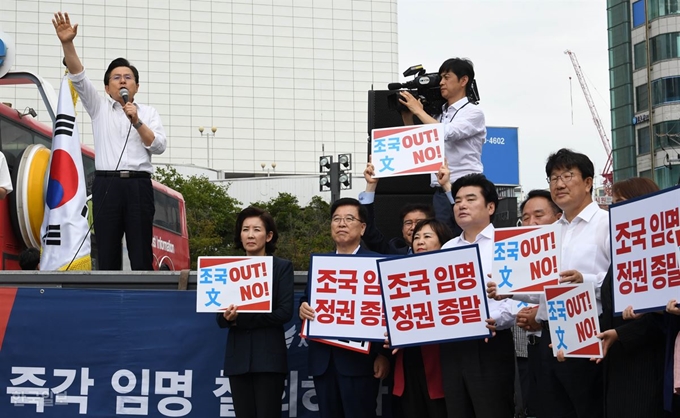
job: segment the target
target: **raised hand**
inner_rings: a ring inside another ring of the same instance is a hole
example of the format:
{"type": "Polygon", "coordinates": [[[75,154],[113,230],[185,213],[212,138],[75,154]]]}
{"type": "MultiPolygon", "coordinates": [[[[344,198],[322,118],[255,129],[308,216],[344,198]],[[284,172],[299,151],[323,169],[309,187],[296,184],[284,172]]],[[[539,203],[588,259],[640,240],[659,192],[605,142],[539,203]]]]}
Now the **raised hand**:
{"type": "Polygon", "coordinates": [[[53,25],[55,28],[58,37],[62,43],[67,43],[73,41],[77,34],[78,24],[72,26],[70,20],[68,13],[56,12],[52,21],[53,25]]]}

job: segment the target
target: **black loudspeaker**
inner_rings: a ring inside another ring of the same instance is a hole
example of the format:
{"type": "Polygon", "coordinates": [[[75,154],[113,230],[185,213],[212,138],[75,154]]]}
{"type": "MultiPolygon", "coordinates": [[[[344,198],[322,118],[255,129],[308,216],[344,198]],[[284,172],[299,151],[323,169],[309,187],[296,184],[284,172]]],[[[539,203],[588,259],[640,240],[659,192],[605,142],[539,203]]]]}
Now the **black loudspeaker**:
{"type": "Polygon", "coordinates": [[[403,121],[399,112],[398,111],[389,109],[387,96],[397,93],[396,91],[384,90],[368,90],[368,121],[367,132],[370,139],[372,129],[386,128],[390,127],[403,126],[403,121]]]}
{"type": "Polygon", "coordinates": [[[496,228],[511,227],[516,227],[518,219],[517,206],[517,197],[507,197],[500,199],[496,210],[493,223],[496,228]]]}

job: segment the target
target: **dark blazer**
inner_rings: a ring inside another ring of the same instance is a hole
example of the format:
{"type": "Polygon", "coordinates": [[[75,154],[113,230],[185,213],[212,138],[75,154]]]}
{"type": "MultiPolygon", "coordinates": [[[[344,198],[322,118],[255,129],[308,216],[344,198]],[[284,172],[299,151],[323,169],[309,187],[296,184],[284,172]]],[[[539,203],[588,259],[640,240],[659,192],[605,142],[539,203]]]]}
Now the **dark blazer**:
{"type": "Polygon", "coordinates": [[[229,329],[226,348],[224,370],[225,376],[264,372],[283,373],[288,373],[287,352],[284,325],[292,318],[294,306],[294,282],[293,267],[291,261],[273,256],[273,304],[271,313],[244,313],[237,316],[236,321],[230,322],[225,319],[222,313],[217,313],[217,321],[220,327],[229,329]]]}
{"type": "MultiPolygon", "coordinates": [[[[369,355],[323,343],[307,340],[308,344],[308,371],[311,376],[319,376],[324,374],[329,367],[331,356],[332,355],[336,368],[337,373],[344,376],[374,376],[373,366],[375,359],[378,353],[383,353],[382,344],[372,341],[369,355]]],[[[300,304],[308,301],[309,293],[309,284],[310,276],[304,293],[300,300],[300,304]]],[[[375,255],[380,255],[361,246],[356,254],[375,255]]]]}
{"type": "Polygon", "coordinates": [[[410,248],[402,238],[394,238],[388,241],[377,227],[375,221],[375,208],[373,203],[363,205],[367,210],[368,213],[366,229],[362,238],[363,241],[367,248],[380,254],[388,254],[403,255],[408,254],[410,248]]]}
{"type": "Polygon", "coordinates": [[[621,316],[615,317],[613,303],[613,271],[611,265],[601,287],[601,298],[603,310],[601,318],[601,331],[612,329],[617,331],[618,339],[610,348],[604,360],[605,416],[609,418],[626,417],[635,418],[658,417],[663,416],[663,373],[665,336],[662,329],[663,316],[655,313],[647,313],[635,320],[623,320],[621,316]]]}

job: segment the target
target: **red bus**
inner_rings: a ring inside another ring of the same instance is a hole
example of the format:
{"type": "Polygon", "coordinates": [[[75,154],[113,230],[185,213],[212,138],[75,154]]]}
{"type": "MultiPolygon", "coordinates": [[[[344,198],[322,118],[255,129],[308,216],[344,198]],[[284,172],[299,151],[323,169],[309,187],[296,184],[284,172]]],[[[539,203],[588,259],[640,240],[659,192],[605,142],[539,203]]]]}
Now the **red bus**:
{"type": "MultiPolygon", "coordinates": [[[[0,250],[2,254],[1,270],[19,270],[18,255],[28,246],[40,247],[40,226],[42,219],[44,176],[52,140],[52,129],[16,109],[24,106],[12,106],[8,103],[0,103],[0,149],[8,163],[14,190],[6,199],[0,202],[0,250]]],[[[189,246],[185,204],[181,193],[153,180],[155,207],[153,238],[154,270],[181,270],[190,268],[189,246]]],[[[33,84],[37,86],[53,121],[55,106],[48,98],[50,94],[40,78],[30,73],[10,73],[0,78],[0,85],[33,84]]],[[[81,145],[87,192],[90,197],[95,172],[94,149],[81,145]]],[[[96,270],[96,230],[91,242],[93,266],[96,270]]],[[[124,250],[124,265],[128,265],[127,255],[124,250]]]]}

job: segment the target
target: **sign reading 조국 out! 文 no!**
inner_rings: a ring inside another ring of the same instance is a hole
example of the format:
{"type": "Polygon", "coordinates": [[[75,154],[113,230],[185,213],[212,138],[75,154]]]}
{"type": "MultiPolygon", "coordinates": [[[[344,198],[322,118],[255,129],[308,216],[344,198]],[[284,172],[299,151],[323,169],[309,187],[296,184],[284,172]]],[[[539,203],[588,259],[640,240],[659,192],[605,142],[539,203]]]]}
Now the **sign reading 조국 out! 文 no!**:
{"type": "Polygon", "coordinates": [[[443,124],[425,124],[391,128],[375,129],[371,131],[372,157],[372,162],[375,168],[374,177],[379,178],[437,172],[444,162],[445,155],[444,146],[444,135],[443,124]]]}
{"type": "Polygon", "coordinates": [[[596,336],[600,333],[599,324],[599,317],[596,302],[594,287],[592,282],[575,285],[569,285],[549,286],[545,288],[548,316],[553,353],[556,357],[559,350],[563,350],[565,357],[602,358],[603,354],[601,340],[596,336]]]}
{"type": "Polygon", "coordinates": [[[560,268],[561,250],[561,228],[555,224],[550,225],[495,229],[495,235],[493,269],[492,276],[496,280],[498,294],[529,294],[542,293],[545,286],[558,284],[560,268]]]}
{"type": "Polygon", "coordinates": [[[198,257],[198,263],[197,280],[196,311],[208,313],[222,312],[232,304],[237,306],[238,312],[261,313],[270,313],[272,309],[272,286],[273,260],[272,256],[240,257],[198,257]]]}
{"type": "Polygon", "coordinates": [[[636,312],[652,311],[665,307],[673,292],[680,290],[680,259],[678,259],[678,245],[674,229],[680,227],[680,186],[635,199],[631,199],[609,207],[613,278],[614,304],[614,313],[622,313],[627,306],[632,306],[636,312]]]}
{"type": "Polygon", "coordinates": [[[378,261],[378,267],[383,294],[390,344],[394,347],[402,347],[455,340],[490,337],[490,332],[486,327],[486,320],[489,316],[485,287],[477,245],[458,248],[403,257],[395,257],[378,261]]]}

